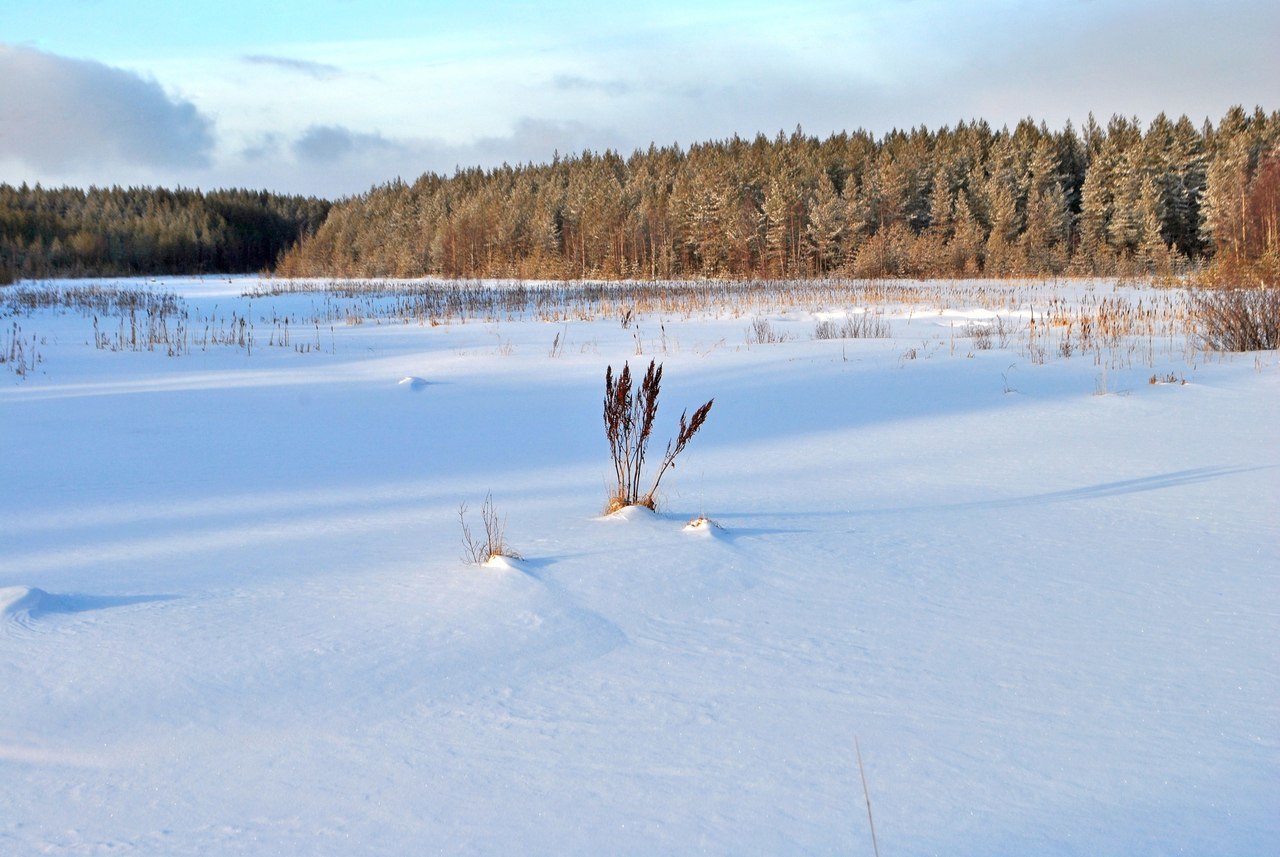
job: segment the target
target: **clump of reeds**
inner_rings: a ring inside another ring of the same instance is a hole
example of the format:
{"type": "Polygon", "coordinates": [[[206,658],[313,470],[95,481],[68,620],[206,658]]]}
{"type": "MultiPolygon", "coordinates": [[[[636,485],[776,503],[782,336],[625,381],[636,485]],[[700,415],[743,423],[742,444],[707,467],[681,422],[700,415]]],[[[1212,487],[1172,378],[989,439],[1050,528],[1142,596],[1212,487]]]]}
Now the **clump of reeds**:
{"type": "Polygon", "coordinates": [[[687,410],[680,413],[678,434],[669,443],[649,490],[641,494],[642,475],[647,449],[656,417],[663,369],[652,359],[638,389],[634,385],[629,365],[625,363],[622,371],[615,378],[611,365],[606,370],[603,414],[606,434],[616,478],[616,486],[608,500],[606,511],[612,513],[628,506],[641,506],[651,509],[656,508],[656,493],[662,478],[706,420],[715,399],[709,400],[689,416],[687,410]]]}
{"type": "Polygon", "coordinates": [[[16,320],[8,331],[5,339],[0,345],[0,365],[12,371],[19,379],[23,379],[43,360],[37,349],[36,337],[34,335],[28,340],[16,320]]]}

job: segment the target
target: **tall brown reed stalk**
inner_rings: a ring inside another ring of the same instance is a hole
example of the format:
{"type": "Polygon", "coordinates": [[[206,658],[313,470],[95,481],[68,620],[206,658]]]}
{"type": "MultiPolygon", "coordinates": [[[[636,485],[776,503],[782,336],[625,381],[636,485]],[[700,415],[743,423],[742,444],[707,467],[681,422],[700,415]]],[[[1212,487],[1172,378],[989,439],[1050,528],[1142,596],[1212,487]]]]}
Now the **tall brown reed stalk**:
{"type": "Polygon", "coordinates": [[[663,369],[652,359],[640,385],[636,390],[628,362],[615,379],[612,366],[607,367],[603,411],[606,436],[615,473],[616,486],[607,503],[607,511],[611,513],[627,506],[638,505],[652,509],[656,507],[656,493],[662,478],[705,422],[715,399],[708,401],[689,416],[687,410],[681,413],[678,434],[668,444],[651,486],[645,494],[640,493],[645,459],[657,412],[663,369]]]}

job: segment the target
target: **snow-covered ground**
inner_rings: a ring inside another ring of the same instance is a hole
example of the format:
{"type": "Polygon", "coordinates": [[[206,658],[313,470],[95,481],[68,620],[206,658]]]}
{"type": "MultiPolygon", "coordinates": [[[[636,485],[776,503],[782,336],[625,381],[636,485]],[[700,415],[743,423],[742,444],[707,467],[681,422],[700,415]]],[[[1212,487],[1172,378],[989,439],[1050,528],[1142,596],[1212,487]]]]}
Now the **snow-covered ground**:
{"type": "Polygon", "coordinates": [[[590,318],[407,323],[353,310],[335,322],[334,299],[306,293],[241,298],[256,282],[210,278],[121,285],[177,292],[189,311],[182,354],[120,348],[123,321],[50,306],[3,319],[6,349],[20,344],[28,370],[0,364],[0,854],[198,855],[583,854],[872,854],[871,830],[854,743],[860,745],[880,853],[888,855],[1274,855],[1280,848],[1280,372],[1276,353],[1205,359],[1170,335],[1113,341],[1093,354],[1037,345],[1028,324],[1057,301],[1161,302],[1160,294],[1108,283],[1013,284],[1001,310],[992,285],[958,288],[956,302],[882,305],[890,339],[813,339],[817,322],[855,316],[868,306],[800,306],[590,318]],[[601,417],[604,369],[665,364],[654,459],[685,409],[716,398],[708,423],[663,482],[661,510],[601,516],[611,476],[601,417]],[[483,568],[463,563],[459,506],[467,503],[473,529],[489,492],[523,561],[483,568]],[[980,348],[981,328],[1007,322],[1019,332],[980,348]],[[248,319],[257,347],[235,343],[236,319],[248,319]],[[721,526],[686,529],[702,513],[721,526]]]}

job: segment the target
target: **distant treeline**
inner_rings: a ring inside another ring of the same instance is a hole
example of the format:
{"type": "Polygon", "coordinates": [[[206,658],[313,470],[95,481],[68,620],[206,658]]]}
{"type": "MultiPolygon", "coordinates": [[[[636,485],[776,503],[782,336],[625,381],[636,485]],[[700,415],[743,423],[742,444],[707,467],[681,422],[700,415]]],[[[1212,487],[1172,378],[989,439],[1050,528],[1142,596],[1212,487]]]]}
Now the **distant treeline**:
{"type": "Polygon", "coordinates": [[[157,188],[57,189],[0,184],[0,282],[29,278],[254,272],[270,266],[303,235],[314,232],[326,218],[331,203],[310,197],[284,196],[250,190],[169,190],[157,188]]]}
{"type": "Polygon", "coordinates": [[[654,146],[625,158],[611,151],[556,158],[550,164],[461,170],[450,178],[428,173],[412,184],[396,181],[335,205],[324,224],[283,256],[276,270],[282,276],[407,276],[561,278],[669,278],[712,277],[1106,275],[1174,272],[1213,261],[1213,270],[1249,280],[1275,280],[1280,266],[1280,114],[1236,107],[1215,126],[1159,116],[1144,129],[1137,119],[1114,117],[1103,128],[1090,117],[1084,128],[1053,131],[1031,120],[997,131],[981,120],[939,130],[895,131],[878,140],[862,130],[818,139],[803,133],[712,142],[688,148],[654,146]]]}

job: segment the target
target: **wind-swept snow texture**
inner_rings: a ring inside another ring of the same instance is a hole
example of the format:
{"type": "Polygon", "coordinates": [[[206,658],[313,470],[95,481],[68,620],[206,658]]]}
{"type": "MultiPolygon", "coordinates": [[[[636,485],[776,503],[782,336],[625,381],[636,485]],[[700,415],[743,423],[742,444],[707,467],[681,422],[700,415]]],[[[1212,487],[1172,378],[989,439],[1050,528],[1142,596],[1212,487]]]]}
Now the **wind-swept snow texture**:
{"type": "MultiPolygon", "coordinates": [[[[783,305],[767,319],[784,342],[748,345],[749,317],[732,312],[564,320],[302,322],[324,295],[240,296],[252,280],[122,284],[176,290],[190,311],[189,330],[250,318],[259,347],[199,346],[182,355],[96,348],[91,318],[49,307],[13,319],[41,359],[27,375],[0,374],[0,854],[257,855],[528,854],[871,854],[871,839],[853,740],[860,742],[881,855],[1275,855],[1280,849],[1280,373],[1275,353],[1212,359],[1172,348],[1108,367],[1087,354],[1035,353],[1025,336],[974,348],[991,307],[882,306],[892,339],[814,340],[817,312],[783,305]],[[673,434],[679,411],[715,396],[711,418],[664,483],[661,511],[601,515],[612,477],[601,417],[604,369],[658,358],[666,367],[655,446],[673,434]],[[458,509],[491,494],[521,560],[480,567],[462,562],[458,509]],[[293,312],[288,347],[264,341],[293,312]],[[686,526],[704,514],[719,528],[686,526]]],[[[1023,326],[1050,297],[1069,300],[1083,285],[1020,285],[1029,306],[1007,314],[1023,326]]],[[[1099,282],[1086,287],[1135,303],[1145,292],[1099,282]]]]}

